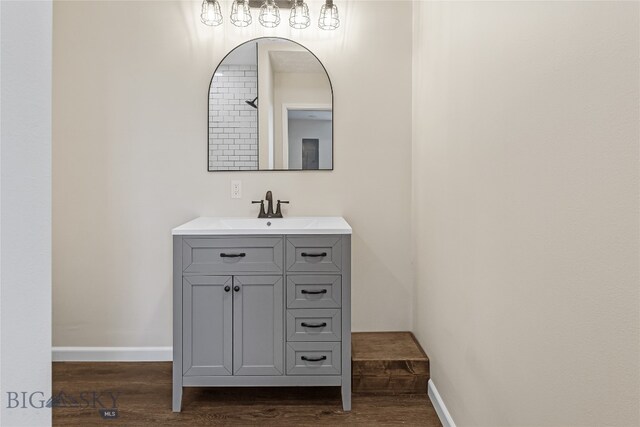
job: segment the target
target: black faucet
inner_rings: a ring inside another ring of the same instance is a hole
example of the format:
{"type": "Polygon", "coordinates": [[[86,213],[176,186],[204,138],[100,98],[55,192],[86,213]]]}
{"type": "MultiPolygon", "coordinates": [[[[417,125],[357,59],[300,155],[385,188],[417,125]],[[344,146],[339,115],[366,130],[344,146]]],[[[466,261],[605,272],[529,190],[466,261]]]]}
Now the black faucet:
{"type": "Polygon", "coordinates": [[[271,191],[267,191],[266,195],[264,200],[254,201],[251,202],[255,204],[260,203],[260,210],[258,218],[283,218],[281,210],[281,204],[288,204],[289,201],[282,200],[277,200],[276,212],[274,214],[273,207],[273,197],[271,191]],[[264,201],[266,200],[268,204],[266,212],[265,213],[264,201]]]}

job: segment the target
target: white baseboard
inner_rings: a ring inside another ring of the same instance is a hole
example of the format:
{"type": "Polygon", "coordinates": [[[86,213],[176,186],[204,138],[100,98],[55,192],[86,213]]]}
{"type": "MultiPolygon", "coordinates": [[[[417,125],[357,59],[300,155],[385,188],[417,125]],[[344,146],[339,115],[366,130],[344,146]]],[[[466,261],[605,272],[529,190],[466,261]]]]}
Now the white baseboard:
{"type": "Polygon", "coordinates": [[[52,347],[52,361],[57,362],[113,362],[136,361],[172,361],[172,347],[52,347]]]}
{"type": "Polygon", "coordinates": [[[440,420],[444,427],[457,427],[438,391],[435,385],[431,379],[428,382],[428,395],[433,405],[440,420]]]}

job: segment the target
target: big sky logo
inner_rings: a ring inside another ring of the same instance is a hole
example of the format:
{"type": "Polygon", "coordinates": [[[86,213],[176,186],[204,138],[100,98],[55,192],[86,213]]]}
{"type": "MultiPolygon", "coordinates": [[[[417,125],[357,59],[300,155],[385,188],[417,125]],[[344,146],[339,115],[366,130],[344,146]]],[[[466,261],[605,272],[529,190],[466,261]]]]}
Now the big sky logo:
{"type": "Polygon", "coordinates": [[[67,407],[105,409],[116,409],[120,392],[108,391],[85,391],[77,393],[67,393],[63,391],[59,391],[47,400],[43,391],[35,391],[31,392],[23,391],[18,392],[10,391],[6,393],[6,409],[22,409],[33,408],[37,409],[46,408],[67,407]]]}

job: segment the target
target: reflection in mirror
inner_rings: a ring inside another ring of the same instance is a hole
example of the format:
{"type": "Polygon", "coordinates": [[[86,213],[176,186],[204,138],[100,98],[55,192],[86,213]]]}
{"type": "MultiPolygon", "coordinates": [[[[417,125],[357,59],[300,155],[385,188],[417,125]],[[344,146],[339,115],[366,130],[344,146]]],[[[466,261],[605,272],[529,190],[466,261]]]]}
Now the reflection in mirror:
{"type": "Polygon", "coordinates": [[[286,130],[288,134],[283,139],[289,142],[285,162],[289,169],[300,169],[304,170],[311,169],[331,169],[332,137],[332,114],[330,106],[325,109],[300,109],[293,107],[287,107],[287,125],[286,130]]]}
{"type": "Polygon", "coordinates": [[[262,38],[245,43],[237,47],[225,57],[214,73],[209,90],[208,139],[208,171],[273,170],[333,170],[333,124],[332,117],[333,97],[331,85],[326,71],[315,55],[302,46],[286,39],[262,38]]]}

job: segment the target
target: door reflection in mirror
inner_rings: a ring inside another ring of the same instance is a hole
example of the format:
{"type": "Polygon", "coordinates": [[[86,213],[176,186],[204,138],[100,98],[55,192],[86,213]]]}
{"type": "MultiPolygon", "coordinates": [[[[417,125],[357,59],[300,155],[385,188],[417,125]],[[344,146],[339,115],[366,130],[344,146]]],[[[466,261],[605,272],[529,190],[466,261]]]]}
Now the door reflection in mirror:
{"type": "Polygon", "coordinates": [[[290,170],[307,170],[330,169],[332,160],[332,113],[330,109],[300,109],[288,108],[287,113],[287,134],[285,138],[288,146],[288,156],[284,160],[290,170]]]}
{"type": "Polygon", "coordinates": [[[319,169],[319,139],[302,139],[302,169],[307,170],[315,169],[319,169]]]}

